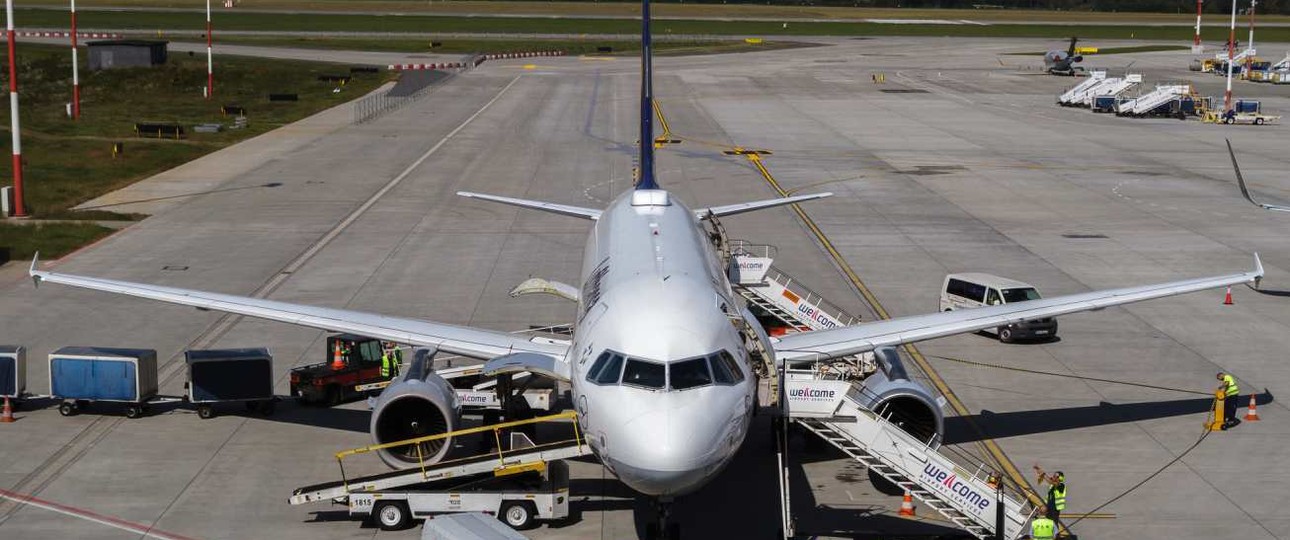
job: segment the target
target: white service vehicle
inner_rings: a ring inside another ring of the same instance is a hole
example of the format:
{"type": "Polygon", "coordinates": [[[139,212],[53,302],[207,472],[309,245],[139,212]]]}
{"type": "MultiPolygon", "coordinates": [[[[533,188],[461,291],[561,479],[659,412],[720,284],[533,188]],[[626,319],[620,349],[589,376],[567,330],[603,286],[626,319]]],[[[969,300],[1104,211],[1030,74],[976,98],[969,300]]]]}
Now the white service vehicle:
{"type": "Polygon", "coordinates": [[[352,493],[347,497],[350,515],[369,516],[382,530],[400,530],[408,528],[415,519],[429,518],[438,514],[476,512],[490,514],[518,531],[534,526],[538,520],[546,521],[564,519],[569,515],[569,474],[567,464],[561,461],[546,462],[542,472],[535,471],[499,477],[490,475],[463,483],[458,478],[453,485],[444,487],[442,482],[410,489],[359,493],[352,493]]]}
{"type": "MultiPolygon", "coordinates": [[[[947,275],[941,290],[939,310],[944,312],[977,307],[1007,304],[1040,299],[1040,295],[1034,287],[1026,283],[985,273],[959,273],[947,275]]],[[[1044,339],[1056,337],[1057,323],[1053,317],[1038,318],[999,326],[996,331],[1000,342],[1010,343],[1018,339],[1044,339]]]]}

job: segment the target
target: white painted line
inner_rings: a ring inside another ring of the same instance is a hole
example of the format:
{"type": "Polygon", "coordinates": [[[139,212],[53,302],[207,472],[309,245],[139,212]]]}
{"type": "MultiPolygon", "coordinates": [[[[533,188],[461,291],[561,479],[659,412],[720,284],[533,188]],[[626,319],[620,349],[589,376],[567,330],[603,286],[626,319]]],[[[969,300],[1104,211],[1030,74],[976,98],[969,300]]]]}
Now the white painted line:
{"type": "Polygon", "coordinates": [[[4,490],[0,490],[0,498],[8,499],[22,505],[27,505],[107,526],[148,537],[164,540],[193,540],[188,537],[178,535],[158,530],[151,527],[72,507],[30,496],[4,490]]]}

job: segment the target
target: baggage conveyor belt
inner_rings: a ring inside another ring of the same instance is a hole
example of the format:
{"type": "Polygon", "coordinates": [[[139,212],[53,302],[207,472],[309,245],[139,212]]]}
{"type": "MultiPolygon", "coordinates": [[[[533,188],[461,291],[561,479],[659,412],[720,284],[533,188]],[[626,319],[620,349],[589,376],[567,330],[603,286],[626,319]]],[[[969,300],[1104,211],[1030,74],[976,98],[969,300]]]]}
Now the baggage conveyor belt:
{"type": "Polygon", "coordinates": [[[548,462],[584,456],[592,453],[587,441],[580,436],[575,413],[567,412],[526,420],[460,430],[443,434],[337,452],[337,459],[341,466],[341,480],[297,488],[289,499],[290,504],[295,505],[331,500],[343,499],[352,493],[395,489],[453,477],[486,474],[499,476],[540,469],[548,462]],[[572,439],[503,450],[499,449],[483,454],[433,463],[423,463],[415,467],[351,479],[344,477],[343,458],[382,449],[477,433],[493,432],[530,424],[571,420],[574,427],[572,439]]]}

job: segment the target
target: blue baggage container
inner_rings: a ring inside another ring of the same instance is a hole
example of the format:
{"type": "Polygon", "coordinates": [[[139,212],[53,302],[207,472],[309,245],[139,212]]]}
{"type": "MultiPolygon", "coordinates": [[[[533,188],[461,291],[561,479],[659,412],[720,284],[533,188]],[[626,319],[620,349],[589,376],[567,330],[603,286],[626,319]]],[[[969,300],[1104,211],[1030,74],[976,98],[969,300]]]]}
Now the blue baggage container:
{"type": "Polygon", "coordinates": [[[142,403],[157,395],[157,363],[155,350],[129,349],[97,347],[64,347],[49,355],[49,366],[51,395],[56,398],[79,400],[142,403]]]}
{"type": "Polygon", "coordinates": [[[26,349],[20,346],[0,345],[0,397],[19,398],[26,392],[26,349]]]}

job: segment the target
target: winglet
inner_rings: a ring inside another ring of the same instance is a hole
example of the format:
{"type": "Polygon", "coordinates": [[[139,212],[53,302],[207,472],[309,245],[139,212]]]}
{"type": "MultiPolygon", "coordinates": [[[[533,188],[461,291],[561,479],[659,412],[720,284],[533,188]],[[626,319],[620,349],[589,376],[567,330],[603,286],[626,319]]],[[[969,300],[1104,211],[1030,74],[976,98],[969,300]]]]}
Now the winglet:
{"type": "Polygon", "coordinates": [[[1258,202],[1252,196],[1244,180],[1232,147],[1230,140],[1226,140],[1230,158],[1234,168],[1234,172],[1237,179],[1240,190],[1244,198],[1252,204],[1267,210],[1282,211],[1290,212],[1290,207],[1281,206],[1258,202]]]}
{"type": "Polygon", "coordinates": [[[29,275],[33,280],[34,285],[38,287],[42,277],[38,271],[39,255],[38,250],[34,255],[29,270],[29,275]]]}
{"type": "Polygon", "coordinates": [[[1254,283],[1253,288],[1257,290],[1264,275],[1264,268],[1261,262],[1261,259],[1256,251],[1254,254],[1255,268],[1254,273],[1254,283]]]}

